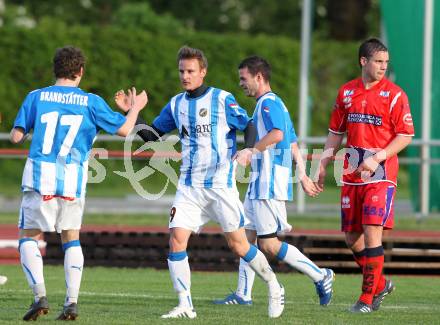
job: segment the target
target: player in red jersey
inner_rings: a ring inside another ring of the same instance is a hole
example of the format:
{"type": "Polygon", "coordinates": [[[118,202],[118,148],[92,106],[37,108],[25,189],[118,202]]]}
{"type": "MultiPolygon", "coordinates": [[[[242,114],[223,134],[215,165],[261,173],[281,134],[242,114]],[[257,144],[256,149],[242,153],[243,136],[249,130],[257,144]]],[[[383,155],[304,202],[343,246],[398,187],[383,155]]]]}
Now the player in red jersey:
{"type": "Polygon", "coordinates": [[[379,309],[382,299],[395,288],[390,279],[386,280],[383,274],[384,254],[382,243],[383,229],[392,229],[394,222],[393,202],[397,185],[398,161],[397,154],[409,144],[414,134],[414,129],[407,96],[404,91],[385,77],[389,59],[388,49],[380,40],[372,38],[362,43],[359,49],[359,63],[362,71],[361,77],[344,84],[339,90],[335,105],[331,115],[328,135],[320,168],[318,186],[322,191],[326,172],[326,168],[336,150],[340,147],[344,134],[348,135],[347,140],[341,195],[341,227],[345,235],[347,246],[352,250],[355,260],[362,270],[363,275],[362,292],[357,302],[350,308],[350,312],[369,312],[379,309]]]}

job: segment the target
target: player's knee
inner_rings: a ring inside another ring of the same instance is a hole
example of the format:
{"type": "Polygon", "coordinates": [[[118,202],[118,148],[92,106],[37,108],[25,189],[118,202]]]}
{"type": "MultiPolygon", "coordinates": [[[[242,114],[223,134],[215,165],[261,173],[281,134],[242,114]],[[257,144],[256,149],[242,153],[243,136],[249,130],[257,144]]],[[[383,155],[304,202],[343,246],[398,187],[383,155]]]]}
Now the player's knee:
{"type": "Polygon", "coordinates": [[[171,236],[169,241],[170,251],[173,252],[178,252],[186,250],[187,246],[187,241],[177,237],[173,236],[171,236]]]}
{"type": "Polygon", "coordinates": [[[230,248],[236,255],[239,250],[239,246],[237,242],[235,241],[229,240],[228,243],[229,248],[230,248]]]}
{"type": "Polygon", "coordinates": [[[272,241],[268,241],[260,240],[258,242],[258,246],[261,251],[266,255],[275,256],[278,254],[279,249],[274,245],[272,241]]]}
{"type": "Polygon", "coordinates": [[[80,231],[78,230],[62,230],[61,235],[61,239],[63,243],[65,243],[70,242],[75,240],[79,240],[79,235],[80,231]]]}
{"type": "Polygon", "coordinates": [[[358,252],[364,249],[364,237],[362,233],[356,232],[347,232],[345,235],[345,240],[347,247],[354,251],[358,252]]]}
{"type": "Polygon", "coordinates": [[[42,232],[41,230],[37,229],[21,229],[19,233],[21,239],[22,238],[31,238],[38,241],[40,239],[42,232]]]}
{"type": "Polygon", "coordinates": [[[240,256],[245,256],[248,250],[249,250],[247,246],[243,245],[243,243],[239,241],[234,241],[230,240],[229,242],[228,240],[228,245],[232,252],[237,255],[240,256]]]}

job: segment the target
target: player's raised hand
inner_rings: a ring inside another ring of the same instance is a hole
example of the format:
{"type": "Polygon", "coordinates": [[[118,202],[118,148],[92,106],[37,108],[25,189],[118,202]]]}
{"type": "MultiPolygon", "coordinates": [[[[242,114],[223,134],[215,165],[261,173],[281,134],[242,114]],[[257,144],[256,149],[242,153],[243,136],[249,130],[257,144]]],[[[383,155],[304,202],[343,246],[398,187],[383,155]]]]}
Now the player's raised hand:
{"type": "Polygon", "coordinates": [[[146,91],[144,90],[139,94],[137,96],[136,92],[136,88],[132,86],[132,88],[128,90],[128,99],[131,109],[139,110],[140,111],[141,110],[147,105],[148,101],[148,97],[146,91]]]}
{"type": "Polygon", "coordinates": [[[319,195],[319,194],[322,190],[306,175],[304,175],[301,180],[301,185],[304,191],[307,195],[311,197],[315,197],[319,195]]]}
{"type": "Polygon", "coordinates": [[[125,93],[124,90],[121,89],[115,93],[114,100],[119,109],[120,109],[125,112],[129,112],[128,111],[130,108],[128,97],[125,93]]]}

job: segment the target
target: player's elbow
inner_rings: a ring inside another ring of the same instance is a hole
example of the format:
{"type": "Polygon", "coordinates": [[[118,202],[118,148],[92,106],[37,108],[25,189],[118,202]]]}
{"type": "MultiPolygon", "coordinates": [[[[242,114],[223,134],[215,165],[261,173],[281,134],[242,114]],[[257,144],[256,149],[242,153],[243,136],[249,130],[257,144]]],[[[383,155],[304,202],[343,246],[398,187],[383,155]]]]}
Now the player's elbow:
{"type": "Polygon", "coordinates": [[[413,137],[411,136],[400,136],[400,140],[403,146],[403,148],[407,147],[412,141],[413,137]]]}
{"type": "Polygon", "coordinates": [[[282,141],[284,136],[283,131],[282,131],[278,129],[274,129],[271,131],[272,135],[272,139],[274,143],[277,143],[282,141]]]}

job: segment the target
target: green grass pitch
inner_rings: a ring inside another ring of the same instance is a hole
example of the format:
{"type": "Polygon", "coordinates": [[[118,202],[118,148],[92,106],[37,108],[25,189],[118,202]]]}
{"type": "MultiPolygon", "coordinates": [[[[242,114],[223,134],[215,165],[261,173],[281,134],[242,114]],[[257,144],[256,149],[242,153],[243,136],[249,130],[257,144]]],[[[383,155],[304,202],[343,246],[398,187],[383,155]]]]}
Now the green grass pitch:
{"type": "MultiPolygon", "coordinates": [[[[267,292],[263,282],[256,278],[253,297],[254,305],[250,307],[238,306],[216,306],[212,304],[212,299],[224,297],[231,289],[235,289],[236,273],[220,273],[192,272],[192,290],[193,300],[198,316],[196,320],[161,320],[160,315],[168,311],[176,305],[177,299],[173,291],[168,272],[149,269],[128,269],[92,267],[85,267],[79,302],[79,317],[76,323],[83,324],[174,324],[181,323],[208,324],[358,324],[434,324],[439,322],[440,314],[438,306],[440,281],[440,277],[419,277],[397,276],[392,277],[396,285],[396,291],[386,298],[380,310],[371,314],[355,315],[348,313],[347,309],[358,297],[361,279],[359,275],[336,275],[334,299],[329,307],[319,307],[313,285],[309,279],[299,273],[280,274],[279,279],[286,289],[286,308],[280,319],[270,320],[267,316],[267,292]]],[[[19,265],[1,265],[0,274],[7,275],[9,279],[7,283],[0,287],[0,324],[18,324],[31,301],[31,294],[19,265]]],[[[51,308],[49,314],[38,319],[38,324],[55,323],[55,318],[61,309],[65,292],[64,285],[64,272],[62,266],[46,266],[45,275],[49,301],[51,308]]]]}

